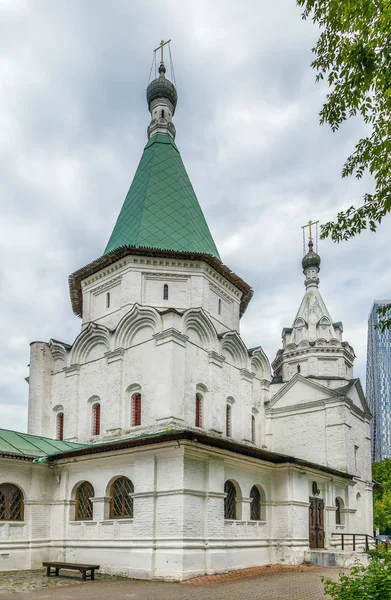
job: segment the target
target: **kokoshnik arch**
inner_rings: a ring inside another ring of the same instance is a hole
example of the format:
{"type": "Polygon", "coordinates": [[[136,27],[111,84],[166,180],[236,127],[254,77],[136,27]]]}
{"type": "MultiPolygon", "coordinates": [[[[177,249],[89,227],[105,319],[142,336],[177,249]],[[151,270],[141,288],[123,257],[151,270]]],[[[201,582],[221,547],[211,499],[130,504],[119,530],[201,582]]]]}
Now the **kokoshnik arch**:
{"type": "Polygon", "coordinates": [[[43,559],[100,564],[103,571],[145,578],[182,578],[269,563],[300,564],[311,548],[335,548],[335,531],[372,533],[372,494],[370,456],[370,414],[358,379],[353,378],[354,350],[343,338],[342,323],[333,321],[319,292],[320,257],[313,249],[312,238],[302,264],[305,277],[305,294],[292,325],[283,329],[282,346],[271,366],[261,346],[248,350],[240,335],[240,320],[253,294],[250,286],[223,264],[176,145],[173,119],[177,106],[177,89],[168,79],[162,57],[158,77],[147,86],[147,104],[151,115],[147,144],[103,255],[69,277],[72,308],[81,321],[81,332],[71,344],[55,340],[32,343],[29,382],[28,435],[0,429],[0,570],[38,568],[43,559]]]}

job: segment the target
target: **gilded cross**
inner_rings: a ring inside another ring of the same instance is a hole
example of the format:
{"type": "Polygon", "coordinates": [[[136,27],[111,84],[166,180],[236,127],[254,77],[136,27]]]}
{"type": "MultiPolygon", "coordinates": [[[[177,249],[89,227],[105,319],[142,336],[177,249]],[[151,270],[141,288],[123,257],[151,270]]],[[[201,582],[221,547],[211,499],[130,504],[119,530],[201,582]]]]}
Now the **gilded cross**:
{"type": "MultiPolygon", "coordinates": [[[[309,229],[309,240],[312,240],[312,226],[317,224],[318,222],[319,224],[319,220],[314,222],[310,220],[309,220],[308,224],[307,224],[303,226],[302,227],[303,230],[306,228],[308,227],[309,229]]],[[[304,230],[303,232],[303,236],[304,234],[304,230]]]]}
{"type": "Polygon", "coordinates": [[[164,62],[163,47],[171,42],[171,39],[167,41],[162,40],[160,44],[154,51],[155,52],[157,52],[160,48],[161,53],[161,57],[160,61],[162,65],[164,62]]]}

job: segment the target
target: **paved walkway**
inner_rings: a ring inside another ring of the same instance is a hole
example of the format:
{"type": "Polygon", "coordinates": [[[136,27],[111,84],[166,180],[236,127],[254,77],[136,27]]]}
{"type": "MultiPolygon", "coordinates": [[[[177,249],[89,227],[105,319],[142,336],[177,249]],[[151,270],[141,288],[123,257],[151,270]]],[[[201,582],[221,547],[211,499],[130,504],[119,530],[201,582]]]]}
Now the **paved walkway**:
{"type": "Polygon", "coordinates": [[[301,567],[262,567],[237,571],[224,575],[198,578],[181,583],[165,583],[125,579],[116,577],[100,576],[93,582],[82,582],[74,573],[68,577],[48,578],[40,571],[0,573],[0,600],[74,600],[78,598],[86,600],[239,600],[324,600],[323,585],[320,580],[321,574],[337,579],[339,570],[303,566],[301,567]],[[37,589],[41,584],[48,586],[37,589]],[[25,591],[34,587],[34,591],[25,591]]]}

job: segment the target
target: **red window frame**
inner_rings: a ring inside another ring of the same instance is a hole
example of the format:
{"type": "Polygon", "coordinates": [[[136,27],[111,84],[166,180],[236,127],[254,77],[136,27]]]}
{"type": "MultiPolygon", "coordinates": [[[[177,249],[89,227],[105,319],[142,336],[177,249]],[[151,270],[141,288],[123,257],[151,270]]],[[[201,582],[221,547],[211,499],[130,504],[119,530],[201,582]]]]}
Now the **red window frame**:
{"type": "Polygon", "coordinates": [[[132,426],[136,426],[141,425],[141,393],[137,393],[133,395],[132,400],[132,426]]]}
{"type": "Polygon", "coordinates": [[[202,427],[202,399],[202,395],[197,393],[196,396],[195,418],[195,426],[198,427],[202,427]]]}
{"type": "Polygon", "coordinates": [[[64,435],[64,413],[60,411],[57,415],[56,432],[56,439],[61,440],[62,442],[64,435]]]}
{"type": "Polygon", "coordinates": [[[93,412],[92,435],[100,435],[100,420],[101,412],[100,403],[97,403],[93,405],[92,410],[93,412]]]}

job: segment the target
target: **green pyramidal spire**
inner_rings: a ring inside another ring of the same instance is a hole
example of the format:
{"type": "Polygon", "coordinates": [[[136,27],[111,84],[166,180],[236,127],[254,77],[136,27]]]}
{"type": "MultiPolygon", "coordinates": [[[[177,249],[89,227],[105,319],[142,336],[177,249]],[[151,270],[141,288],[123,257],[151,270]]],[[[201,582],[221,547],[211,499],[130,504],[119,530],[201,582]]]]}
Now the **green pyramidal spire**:
{"type": "Polygon", "coordinates": [[[209,254],[221,259],[175,143],[175,128],[172,122],[177,100],[177,93],[175,87],[165,76],[166,69],[161,61],[158,78],[152,81],[147,88],[147,100],[152,119],[148,129],[148,141],[104,254],[124,246],[145,247],[182,252],[191,252],[209,254]]]}

